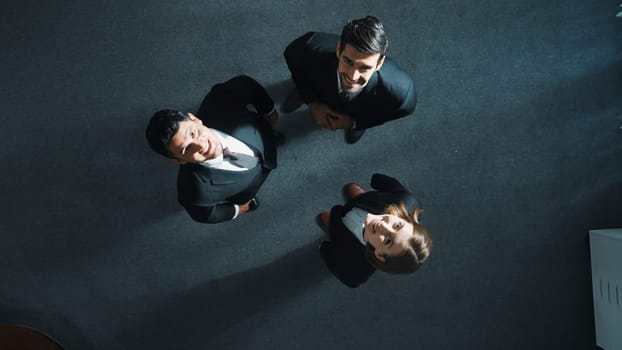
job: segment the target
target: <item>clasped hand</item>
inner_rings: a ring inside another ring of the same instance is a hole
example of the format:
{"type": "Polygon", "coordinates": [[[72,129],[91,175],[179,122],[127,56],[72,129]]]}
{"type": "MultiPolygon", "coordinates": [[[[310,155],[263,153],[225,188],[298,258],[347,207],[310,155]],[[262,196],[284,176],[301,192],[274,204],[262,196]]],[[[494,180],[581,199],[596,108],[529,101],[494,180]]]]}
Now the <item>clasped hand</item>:
{"type": "Polygon", "coordinates": [[[326,105],[322,103],[318,102],[313,102],[309,104],[309,109],[311,113],[313,121],[320,126],[334,131],[338,129],[345,129],[353,127],[353,119],[349,116],[345,114],[337,112],[330,108],[326,105]]]}

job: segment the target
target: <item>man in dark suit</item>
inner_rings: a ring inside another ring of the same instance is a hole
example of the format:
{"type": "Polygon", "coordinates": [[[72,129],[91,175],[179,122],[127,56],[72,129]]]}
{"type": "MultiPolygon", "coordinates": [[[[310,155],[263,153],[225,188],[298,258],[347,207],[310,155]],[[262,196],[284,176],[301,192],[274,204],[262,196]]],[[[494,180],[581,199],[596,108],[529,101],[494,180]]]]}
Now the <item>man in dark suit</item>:
{"type": "Polygon", "coordinates": [[[203,100],[196,116],[192,114],[173,110],[161,110],[153,115],[146,130],[146,136],[152,149],[180,165],[177,180],[178,200],[194,220],[204,223],[216,223],[234,219],[240,215],[257,208],[258,202],[255,196],[271,170],[276,167],[276,143],[273,128],[279,118],[273,101],[262,86],[255,80],[247,76],[238,76],[224,83],[215,85],[203,100]],[[254,110],[250,110],[246,105],[251,105],[254,110]]]}
{"type": "Polygon", "coordinates": [[[417,100],[415,85],[410,75],[397,66],[395,62],[385,56],[388,41],[381,22],[375,17],[369,16],[346,23],[339,38],[339,35],[316,32],[310,32],[295,40],[287,46],[284,55],[297,90],[290,92],[281,109],[283,113],[290,113],[304,103],[308,105],[314,121],[321,126],[332,130],[345,129],[347,143],[355,143],[360,139],[366,129],[414,113],[417,100]]]}
{"type": "Polygon", "coordinates": [[[378,191],[367,191],[357,184],[351,183],[345,186],[344,191],[348,200],[345,206],[335,205],[330,212],[323,212],[318,217],[321,225],[328,233],[331,240],[322,242],[320,246],[320,253],[330,271],[345,285],[354,288],[365,282],[378,269],[387,273],[400,274],[414,273],[427,259],[432,249],[432,241],[427,230],[419,223],[419,216],[422,209],[419,203],[399,181],[386,175],[374,174],[371,180],[371,186],[378,191]]]}

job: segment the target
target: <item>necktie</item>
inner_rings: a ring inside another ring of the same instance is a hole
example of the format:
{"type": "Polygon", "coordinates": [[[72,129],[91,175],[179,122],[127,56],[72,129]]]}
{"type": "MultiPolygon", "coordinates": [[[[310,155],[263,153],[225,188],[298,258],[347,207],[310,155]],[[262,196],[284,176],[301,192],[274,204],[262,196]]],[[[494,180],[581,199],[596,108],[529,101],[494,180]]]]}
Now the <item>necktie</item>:
{"type": "Polygon", "coordinates": [[[244,153],[232,152],[227,148],[223,148],[223,157],[229,161],[230,163],[242,168],[252,169],[259,163],[259,159],[257,157],[245,154],[244,153]]]}
{"type": "Polygon", "coordinates": [[[352,99],[352,94],[347,92],[343,92],[343,91],[339,93],[339,96],[343,103],[349,103],[352,99]]]}

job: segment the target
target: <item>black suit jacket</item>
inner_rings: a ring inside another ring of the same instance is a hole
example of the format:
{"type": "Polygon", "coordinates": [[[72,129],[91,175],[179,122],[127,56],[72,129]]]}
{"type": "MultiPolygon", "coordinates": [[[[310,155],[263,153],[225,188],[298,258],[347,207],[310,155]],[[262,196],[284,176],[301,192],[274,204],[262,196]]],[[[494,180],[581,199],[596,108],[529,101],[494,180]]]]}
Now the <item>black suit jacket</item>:
{"type": "Polygon", "coordinates": [[[206,126],[226,133],[244,142],[262,158],[261,166],[247,171],[238,172],[207,168],[199,164],[189,163],[180,165],[177,179],[178,199],[180,203],[194,220],[205,223],[216,223],[232,219],[235,213],[234,204],[243,204],[254,197],[272,169],[276,168],[276,147],[271,127],[264,117],[274,109],[274,103],[263,87],[253,79],[247,76],[238,76],[226,82],[215,85],[205,97],[197,114],[206,126]],[[257,112],[249,111],[247,107],[250,103],[257,112]]]}
{"type": "MultiPolygon", "coordinates": [[[[371,186],[378,191],[369,191],[352,199],[344,206],[338,205],[333,207],[331,211],[329,230],[330,242],[323,256],[325,262],[330,271],[343,283],[348,286],[354,288],[365,282],[376,270],[367,260],[365,256],[365,247],[342,222],[342,218],[355,206],[374,214],[383,214],[389,205],[403,203],[410,212],[421,205],[400,182],[390,176],[379,174],[373,174],[371,181],[371,186]]],[[[354,234],[360,235],[361,231],[354,234]]]]}
{"type": "Polygon", "coordinates": [[[316,101],[324,103],[334,110],[351,116],[356,123],[356,129],[364,129],[379,125],[385,122],[406,116],[414,112],[417,100],[416,87],[410,75],[397,66],[395,62],[387,57],[381,69],[373,74],[368,83],[356,98],[350,101],[346,101],[338,95],[337,75],[338,59],[336,55],[336,46],[339,39],[338,35],[316,32],[309,32],[288,45],[284,53],[285,59],[297,88],[306,104],[316,101]]]}

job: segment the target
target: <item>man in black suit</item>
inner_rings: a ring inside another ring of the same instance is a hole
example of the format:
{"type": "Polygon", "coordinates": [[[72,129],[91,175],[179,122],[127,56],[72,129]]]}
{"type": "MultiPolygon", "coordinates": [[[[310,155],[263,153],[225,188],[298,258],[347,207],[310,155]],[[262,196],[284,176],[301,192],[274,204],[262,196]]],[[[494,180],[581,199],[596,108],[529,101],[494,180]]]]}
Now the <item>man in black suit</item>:
{"type": "Polygon", "coordinates": [[[333,130],[346,129],[346,142],[355,143],[360,139],[366,129],[414,113],[417,100],[416,90],[412,78],[389,58],[385,56],[388,41],[381,22],[375,17],[369,16],[346,23],[339,38],[339,35],[316,32],[310,32],[295,40],[287,46],[284,55],[297,90],[290,92],[281,109],[283,113],[290,113],[304,103],[308,105],[314,121],[321,126],[333,130]]]}
{"type": "Polygon", "coordinates": [[[387,273],[400,274],[414,273],[427,259],[432,249],[432,241],[427,230],[419,223],[419,216],[422,210],[420,204],[400,182],[389,176],[381,174],[373,174],[370,185],[377,191],[367,191],[357,184],[351,183],[345,186],[344,191],[348,201],[344,206],[336,205],[328,212],[321,213],[318,217],[321,225],[329,233],[330,241],[324,241],[320,246],[320,253],[330,271],[345,285],[354,288],[365,282],[378,269],[387,273]]]}
{"type": "Polygon", "coordinates": [[[240,215],[257,208],[258,202],[255,196],[271,170],[276,167],[276,144],[273,128],[279,118],[274,103],[263,87],[255,80],[247,76],[238,76],[224,83],[215,85],[202,101],[197,116],[173,110],[161,110],[153,115],[146,130],[146,136],[152,149],[180,165],[177,180],[178,200],[194,220],[204,223],[216,223],[234,219],[240,215]],[[251,105],[254,110],[250,110],[246,105],[251,105]]]}

